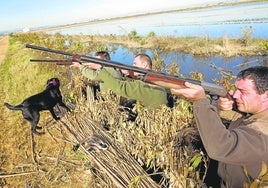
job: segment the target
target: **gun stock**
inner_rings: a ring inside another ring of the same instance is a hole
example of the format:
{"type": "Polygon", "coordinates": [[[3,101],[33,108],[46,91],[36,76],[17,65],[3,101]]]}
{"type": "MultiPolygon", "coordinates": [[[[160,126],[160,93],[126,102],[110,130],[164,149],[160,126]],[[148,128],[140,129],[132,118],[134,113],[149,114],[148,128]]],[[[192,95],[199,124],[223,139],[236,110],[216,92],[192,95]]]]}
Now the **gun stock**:
{"type": "MultiPolygon", "coordinates": [[[[46,48],[28,44],[26,44],[26,47],[38,50],[43,51],[54,53],[67,56],[71,56],[71,61],[75,61],[79,62],[83,61],[95,63],[99,64],[103,66],[112,67],[119,69],[126,70],[143,74],[145,75],[145,80],[143,81],[153,84],[161,86],[169,89],[172,88],[185,88],[185,82],[189,82],[195,84],[200,85],[205,89],[206,93],[212,96],[223,96],[221,97],[227,96],[227,91],[222,87],[218,85],[212,83],[202,82],[197,80],[185,78],[179,78],[179,77],[166,74],[157,72],[152,70],[149,70],[124,64],[117,62],[108,60],[104,60],[97,58],[87,56],[83,55],[75,54],[68,52],[46,48]]],[[[59,65],[69,65],[69,62],[63,61],[57,61],[58,66],[59,65]]],[[[55,60],[52,60],[49,62],[54,61],[55,63],[55,60]]]]}
{"type": "Polygon", "coordinates": [[[61,62],[57,62],[56,65],[72,65],[72,62],[68,61],[59,61],[61,62]]]}
{"type": "Polygon", "coordinates": [[[206,82],[202,82],[197,80],[185,78],[180,78],[175,76],[167,75],[163,75],[158,73],[156,74],[152,73],[148,73],[145,77],[145,81],[150,83],[164,87],[168,89],[172,89],[171,88],[177,89],[186,88],[185,83],[186,82],[188,82],[194,84],[199,85],[203,87],[206,93],[212,96],[219,96],[224,97],[227,95],[227,91],[222,87],[218,85],[211,83],[206,82]]]}
{"type": "MultiPolygon", "coordinates": [[[[174,76],[169,76],[158,74],[151,73],[147,73],[145,77],[145,81],[150,83],[164,87],[169,89],[172,88],[178,89],[183,88],[185,88],[185,84],[186,79],[179,78],[174,76]]],[[[195,83],[200,85],[200,83],[199,81],[195,81],[197,82],[195,83]]]]}

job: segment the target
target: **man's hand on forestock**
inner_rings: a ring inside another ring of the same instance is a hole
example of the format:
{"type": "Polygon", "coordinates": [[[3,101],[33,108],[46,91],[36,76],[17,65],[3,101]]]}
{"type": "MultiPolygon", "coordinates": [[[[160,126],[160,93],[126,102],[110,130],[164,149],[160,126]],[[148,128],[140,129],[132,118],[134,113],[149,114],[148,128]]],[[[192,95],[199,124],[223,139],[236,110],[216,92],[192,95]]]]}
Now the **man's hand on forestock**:
{"type": "Polygon", "coordinates": [[[89,67],[89,68],[93,70],[97,70],[101,68],[102,66],[99,64],[95,63],[91,63],[87,62],[88,63],[84,63],[82,64],[89,67]]]}
{"type": "Polygon", "coordinates": [[[171,93],[175,95],[181,95],[191,100],[192,101],[196,101],[207,97],[206,96],[204,89],[200,85],[196,85],[188,82],[185,82],[185,88],[179,89],[171,89],[171,93]]]}
{"type": "MultiPolygon", "coordinates": [[[[82,63],[82,66],[83,65],[88,67],[93,70],[96,70],[101,68],[101,65],[99,64],[94,63],[90,63],[86,62],[88,63],[82,63]]],[[[80,64],[81,65],[81,63],[73,61],[72,63],[73,64],[69,66],[72,67],[79,68],[80,64]]]]}
{"type": "Polygon", "coordinates": [[[78,62],[73,61],[71,65],[70,66],[70,67],[79,68],[80,65],[82,65],[78,62]]]}
{"type": "Polygon", "coordinates": [[[234,91],[229,91],[229,94],[225,97],[220,97],[218,101],[218,105],[220,110],[232,110],[234,102],[234,99],[232,98],[234,91]]]}

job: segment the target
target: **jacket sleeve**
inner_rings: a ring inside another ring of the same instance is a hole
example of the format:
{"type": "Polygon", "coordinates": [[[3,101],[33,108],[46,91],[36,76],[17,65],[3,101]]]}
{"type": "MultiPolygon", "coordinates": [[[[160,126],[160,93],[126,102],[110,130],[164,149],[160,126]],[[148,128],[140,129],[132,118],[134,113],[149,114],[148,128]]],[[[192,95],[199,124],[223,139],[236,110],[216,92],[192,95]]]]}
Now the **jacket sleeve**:
{"type": "MultiPolygon", "coordinates": [[[[88,67],[89,66],[81,65],[79,68],[80,71],[82,75],[90,79],[90,80],[101,81],[102,81],[101,77],[99,75],[99,70],[94,70],[88,67]]],[[[105,67],[101,70],[105,70],[114,77],[118,79],[121,79],[122,76],[120,72],[111,67],[105,67]]]]}
{"type": "Polygon", "coordinates": [[[97,74],[98,76],[98,72],[95,70],[93,70],[88,67],[84,65],[80,65],[79,69],[82,75],[91,80],[96,80],[97,74]]]}
{"type": "MultiPolygon", "coordinates": [[[[239,126],[230,130],[226,128],[222,122],[215,106],[211,105],[209,99],[202,99],[194,102],[193,110],[194,108],[194,115],[201,138],[207,152],[210,157],[219,161],[232,164],[239,165],[244,165],[249,163],[253,161],[257,161],[263,158],[264,154],[267,155],[267,150],[268,136],[254,128],[259,126],[257,121],[250,121],[245,123],[243,119],[238,119],[235,123],[239,124],[239,126]]],[[[267,121],[266,124],[267,127],[267,121]]]]}
{"type": "Polygon", "coordinates": [[[167,96],[166,89],[158,86],[153,85],[143,82],[139,80],[124,81],[120,79],[116,78],[105,69],[102,69],[100,72],[98,77],[103,81],[103,84],[108,85],[110,89],[111,90],[118,95],[131,99],[135,99],[141,102],[143,105],[150,106],[157,108],[161,105],[163,104],[167,104],[167,96]]]}

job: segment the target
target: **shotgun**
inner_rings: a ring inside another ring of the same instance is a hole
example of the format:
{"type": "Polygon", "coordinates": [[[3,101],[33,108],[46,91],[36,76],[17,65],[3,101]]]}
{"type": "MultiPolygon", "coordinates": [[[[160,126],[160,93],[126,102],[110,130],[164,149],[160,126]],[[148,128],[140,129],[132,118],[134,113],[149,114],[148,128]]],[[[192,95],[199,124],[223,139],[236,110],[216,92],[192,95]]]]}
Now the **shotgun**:
{"type": "Polygon", "coordinates": [[[73,60],[82,64],[83,61],[88,62],[96,63],[107,67],[111,67],[119,69],[126,70],[139,73],[145,75],[143,81],[160,86],[167,88],[167,89],[176,88],[176,89],[185,88],[185,82],[188,82],[202,86],[207,94],[215,98],[220,96],[224,97],[228,94],[224,87],[211,83],[206,82],[202,82],[197,80],[186,78],[181,78],[177,76],[169,75],[167,74],[141,68],[123,64],[118,62],[109,60],[105,60],[84,55],[74,54],[74,53],[57,50],[47,48],[29,44],[26,44],[26,48],[29,48],[42,51],[63,55],[71,57],[67,60],[30,60],[37,62],[55,62],[59,65],[71,65],[73,60]]]}

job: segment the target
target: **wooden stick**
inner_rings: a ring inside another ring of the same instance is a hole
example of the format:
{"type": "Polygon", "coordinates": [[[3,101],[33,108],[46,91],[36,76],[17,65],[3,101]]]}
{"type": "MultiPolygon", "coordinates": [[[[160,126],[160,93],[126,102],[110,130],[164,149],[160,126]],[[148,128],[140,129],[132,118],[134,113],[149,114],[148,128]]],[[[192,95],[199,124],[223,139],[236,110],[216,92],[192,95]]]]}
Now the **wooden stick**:
{"type": "Polygon", "coordinates": [[[17,173],[8,174],[4,174],[0,175],[0,178],[12,177],[26,175],[35,173],[39,173],[37,171],[33,171],[31,172],[17,173]]]}

